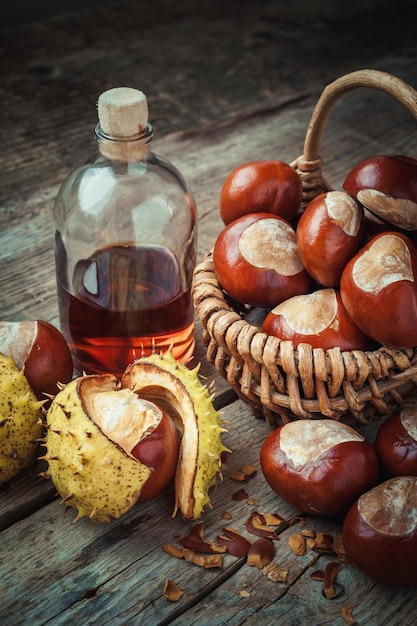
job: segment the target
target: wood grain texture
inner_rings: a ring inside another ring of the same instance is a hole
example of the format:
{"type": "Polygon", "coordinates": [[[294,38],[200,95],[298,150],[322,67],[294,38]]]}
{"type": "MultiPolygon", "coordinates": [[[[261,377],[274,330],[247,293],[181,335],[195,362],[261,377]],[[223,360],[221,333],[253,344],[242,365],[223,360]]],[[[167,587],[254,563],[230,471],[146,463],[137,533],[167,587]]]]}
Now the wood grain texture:
{"type": "MultiPolygon", "coordinates": [[[[198,255],[200,259],[212,246],[222,225],[217,209],[223,181],[234,167],[246,161],[275,158],[289,162],[302,154],[305,136],[315,103],[326,84],[346,72],[368,67],[389,71],[417,88],[417,47],[411,2],[399,9],[389,2],[377,11],[364,4],[359,16],[316,11],[296,12],[280,0],[231,3],[203,0],[196,11],[194,0],[155,0],[152,4],[125,0],[117,3],[106,2],[42,20],[1,28],[0,47],[0,319],[44,318],[58,325],[51,213],[58,188],[73,166],[95,149],[96,100],[101,91],[123,83],[140,88],[148,95],[154,132],[154,149],[180,168],[194,192],[198,208],[198,255]]],[[[270,492],[259,469],[259,449],[270,430],[235,394],[206,358],[198,320],[194,364],[201,362],[201,377],[215,389],[215,401],[228,430],[224,442],[232,449],[222,481],[212,493],[213,508],[203,513],[205,535],[213,541],[226,523],[220,515],[227,509],[233,516],[227,524],[246,534],[244,524],[251,510],[278,512],[285,518],[276,547],[275,563],[289,570],[287,583],[275,583],[243,560],[225,556],[223,569],[206,570],[166,555],[161,546],[185,536],[193,524],[172,517],[173,493],[134,509],[116,523],[94,526],[85,520],[73,525],[74,512],[65,513],[53,486],[40,475],[42,463],[0,490],[0,622],[13,625],[73,624],[217,626],[262,624],[343,626],[342,607],[350,604],[359,626],[410,626],[417,621],[414,590],[382,588],[345,563],[339,573],[340,596],[330,601],[322,596],[320,583],[309,578],[313,570],[324,567],[330,557],[294,556],[287,539],[302,527],[288,524],[297,512],[270,492]],[[228,477],[228,471],[250,462],[259,470],[244,486],[228,477]],[[183,597],[175,604],[162,597],[165,578],[173,579],[184,591],[183,597]],[[233,501],[232,495],[243,486],[256,503],[233,501]]],[[[382,152],[417,154],[417,121],[394,99],[369,89],[344,96],[331,114],[321,145],[325,176],[339,188],[349,168],[365,156],[382,152]]],[[[339,528],[341,520],[307,518],[306,525],[330,533],[339,528]]],[[[361,429],[372,442],[378,427],[376,423],[361,429]]]]}
{"type": "MultiPolygon", "coordinates": [[[[192,564],[169,556],[161,549],[164,543],[178,544],[179,538],[186,536],[194,523],[172,518],[173,494],[169,492],[154,502],[135,507],[121,519],[110,524],[93,525],[85,519],[73,524],[74,510],[65,511],[57,499],[1,533],[0,560],[2,567],[2,601],[0,605],[0,621],[11,614],[20,616],[18,624],[46,624],[51,619],[54,624],[83,623],[118,624],[139,623],[149,625],[170,623],[175,614],[181,617],[181,624],[231,624],[250,623],[255,613],[262,620],[274,617],[294,626],[315,614],[312,623],[344,624],[340,617],[341,605],[354,602],[355,614],[360,610],[370,611],[367,602],[364,609],[357,605],[361,584],[370,585],[352,566],[345,565],[340,576],[342,594],[334,601],[322,599],[321,584],[310,580],[311,572],[324,567],[330,557],[321,555],[317,561],[311,549],[303,557],[295,556],[288,544],[289,536],[305,528],[332,534],[341,521],[307,517],[305,525],[298,522],[276,528],[279,535],[274,562],[288,570],[288,581],[284,583],[271,582],[263,572],[247,565],[243,559],[225,556],[222,570],[203,570],[192,564]],[[165,578],[173,579],[185,593],[178,605],[171,604],[162,594],[165,578]],[[221,607],[213,616],[210,606],[221,607]],[[242,590],[249,592],[249,597],[240,596],[242,590]]],[[[224,443],[233,451],[228,459],[223,481],[212,493],[213,508],[204,515],[205,537],[214,542],[225,526],[232,527],[252,541],[256,538],[246,531],[244,523],[252,511],[277,513],[288,521],[298,517],[298,511],[278,499],[266,486],[259,465],[258,451],[270,428],[262,421],[254,422],[247,406],[239,400],[228,407],[224,416],[227,433],[224,443]],[[246,484],[229,478],[230,472],[246,463],[252,464],[258,471],[246,484]],[[257,502],[233,501],[233,494],[242,488],[257,502]],[[232,520],[225,522],[220,516],[225,511],[231,512],[232,520]]],[[[404,603],[406,612],[411,611],[413,594],[409,592],[400,597],[389,610],[393,613],[404,603]]],[[[389,591],[389,600],[393,602],[394,592],[389,591]]]]}

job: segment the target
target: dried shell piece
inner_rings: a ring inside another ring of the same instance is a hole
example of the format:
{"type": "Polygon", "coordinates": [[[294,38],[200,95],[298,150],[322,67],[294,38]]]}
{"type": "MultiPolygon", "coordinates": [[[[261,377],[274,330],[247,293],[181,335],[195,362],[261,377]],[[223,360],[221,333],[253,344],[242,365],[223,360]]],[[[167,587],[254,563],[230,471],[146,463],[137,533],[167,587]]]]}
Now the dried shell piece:
{"type": "Polygon", "coordinates": [[[306,543],[307,547],[311,550],[314,550],[316,544],[316,540],[315,537],[307,537],[306,539],[306,543]]]}
{"type": "Polygon", "coordinates": [[[301,533],[297,533],[290,536],[288,540],[288,543],[293,552],[298,556],[303,556],[306,552],[306,541],[304,537],[301,533]]]}
{"type": "Polygon", "coordinates": [[[277,526],[284,522],[285,521],[283,517],[276,513],[262,513],[263,517],[265,521],[265,524],[269,526],[277,526]]]}
{"type": "Polygon", "coordinates": [[[240,489],[232,495],[232,500],[237,501],[242,501],[247,499],[248,498],[248,494],[247,493],[244,489],[240,489]]]}
{"type": "Polygon", "coordinates": [[[312,573],[310,576],[311,579],[323,583],[323,593],[327,599],[334,599],[337,595],[337,591],[335,585],[337,575],[341,568],[341,563],[334,561],[327,564],[324,570],[318,570],[312,573]]]}
{"type": "Polygon", "coordinates": [[[279,567],[276,563],[272,562],[263,568],[263,572],[271,581],[276,582],[287,582],[288,576],[288,570],[284,568],[279,567]]]}
{"type": "Polygon", "coordinates": [[[271,539],[263,537],[259,537],[250,547],[247,557],[247,564],[261,570],[273,560],[275,556],[275,549],[273,541],[271,539]]]}
{"type": "Polygon", "coordinates": [[[352,613],[353,607],[350,605],[344,605],[341,611],[343,620],[344,620],[347,625],[348,626],[353,626],[358,623],[357,622],[353,616],[352,613]]]}
{"type": "Polygon", "coordinates": [[[330,554],[334,553],[333,538],[330,534],[318,532],[315,538],[314,547],[315,551],[326,554],[330,554]]]}
{"type": "Polygon", "coordinates": [[[172,544],[164,544],[163,547],[164,551],[171,556],[181,559],[184,558],[183,550],[182,550],[178,548],[172,544]]]}
{"type": "Polygon", "coordinates": [[[185,548],[198,552],[207,553],[223,553],[227,550],[225,547],[206,540],[204,536],[204,526],[202,521],[192,527],[188,535],[179,540],[179,544],[185,548]]]}
{"type": "Polygon", "coordinates": [[[342,533],[339,528],[334,534],[333,541],[333,549],[338,558],[340,562],[344,563],[348,562],[344,545],[342,537],[342,533]]]}
{"type": "Polygon", "coordinates": [[[217,542],[225,547],[225,548],[230,555],[240,558],[246,556],[247,556],[251,545],[250,542],[237,531],[233,529],[229,528],[223,528],[223,532],[224,534],[217,537],[217,542]]]}
{"type": "Polygon", "coordinates": [[[239,481],[246,481],[256,473],[257,469],[253,466],[245,464],[237,468],[236,468],[229,473],[229,478],[239,481]]]}
{"type": "Polygon", "coordinates": [[[221,568],[223,564],[223,559],[222,554],[198,554],[192,550],[184,548],[183,553],[185,560],[205,569],[212,568],[221,568]]]}
{"type": "Polygon", "coordinates": [[[242,589],[237,592],[240,597],[242,597],[247,598],[251,596],[251,593],[249,591],[242,589]]]}
{"type": "Polygon", "coordinates": [[[178,601],[182,597],[184,593],[176,583],[168,579],[166,579],[164,587],[163,594],[167,599],[173,602],[178,601]]]}
{"type": "Polygon", "coordinates": [[[277,534],[270,528],[266,525],[263,513],[253,512],[247,520],[245,524],[246,530],[252,534],[256,535],[256,536],[268,538],[272,540],[278,540],[279,538],[277,534]]]}
{"type": "Polygon", "coordinates": [[[341,567],[341,564],[337,562],[331,562],[326,565],[324,572],[323,589],[324,594],[327,599],[333,599],[336,597],[337,593],[335,586],[336,577],[341,567]]]}

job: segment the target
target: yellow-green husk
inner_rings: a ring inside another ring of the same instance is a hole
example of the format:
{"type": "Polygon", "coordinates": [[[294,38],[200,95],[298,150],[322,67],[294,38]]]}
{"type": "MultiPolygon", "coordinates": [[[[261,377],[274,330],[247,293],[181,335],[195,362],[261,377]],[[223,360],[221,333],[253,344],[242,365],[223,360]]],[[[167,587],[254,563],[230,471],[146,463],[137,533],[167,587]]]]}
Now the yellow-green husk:
{"type": "Polygon", "coordinates": [[[209,490],[216,482],[216,477],[221,474],[221,454],[227,450],[220,439],[224,430],[207,387],[202,384],[198,375],[198,367],[192,370],[179,363],[170,352],[139,359],[127,368],[120,381],[111,375],[81,377],[65,386],[54,399],[46,415],[47,432],[45,442],[47,453],[43,458],[49,463],[46,475],[50,477],[66,505],[77,510],[77,520],[85,515],[98,522],[111,521],[127,512],[136,502],[144,485],[152,470],[142,464],[108,437],[94,421],[93,404],[86,397],[85,388],[96,385],[93,393],[106,388],[113,390],[129,389],[143,399],[157,404],[171,416],[181,434],[180,454],[175,479],[175,497],[174,516],[179,509],[184,519],[196,520],[210,503],[209,490]]]}
{"type": "Polygon", "coordinates": [[[46,415],[47,433],[45,442],[47,449],[46,459],[48,463],[47,475],[51,478],[58,492],[67,506],[77,510],[77,520],[86,515],[96,522],[107,522],[118,518],[126,512],[136,503],[143,485],[152,471],[135,459],[107,437],[85,411],[78,390],[81,379],[77,379],[65,386],[54,399],[46,415]]]}
{"type": "Polygon", "coordinates": [[[24,371],[19,369],[11,356],[6,356],[0,353],[0,485],[7,483],[16,476],[24,469],[30,467],[35,464],[39,440],[43,432],[42,419],[42,401],[38,401],[25,376],[24,371]]]}
{"type": "Polygon", "coordinates": [[[217,476],[221,474],[221,454],[228,451],[221,441],[221,434],[225,432],[207,387],[203,385],[198,375],[199,367],[191,369],[180,363],[172,356],[171,351],[161,355],[155,354],[140,359],[128,367],[122,379],[122,386],[128,386],[142,397],[163,405],[182,431],[180,454],[175,481],[175,503],[174,516],[179,509],[183,518],[193,520],[200,517],[205,507],[211,504],[209,493],[210,488],[215,485],[217,476]]]}

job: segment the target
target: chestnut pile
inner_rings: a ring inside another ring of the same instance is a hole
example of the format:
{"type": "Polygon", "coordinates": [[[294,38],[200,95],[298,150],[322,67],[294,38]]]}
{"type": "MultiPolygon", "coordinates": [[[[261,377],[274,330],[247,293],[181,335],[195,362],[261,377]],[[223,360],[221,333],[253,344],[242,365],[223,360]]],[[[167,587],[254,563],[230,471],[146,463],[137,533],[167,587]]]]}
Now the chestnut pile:
{"type": "Polygon", "coordinates": [[[220,194],[220,213],[224,226],[216,239],[213,251],[214,268],[221,286],[235,301],[268,310],[262,330],[283,340],[291,340],[296,345],[302,341],[323,349],[339,347],[343,350],[374,349],[377,343],[394,347],[415,347],[417,343],[417,160],[403,156],[376,155],[359,163],[345,178],[342,191],[326,191],[310,201],[303,212],[299,213],[302,190],[302,183],[296,171],[285,162],[265,161],[247,163],[234,169],[225,181],[220,194]]]}
{"type": "Polygon", "coordinates": [[[260,453],[261,467],[266,480],[273,491],[302,512],[314,515],[336,516],[341,519],[343,544],[347,559],[367,575],[382,584],[392,586],[417,587],[417,569],[415,565],[417,558],[417,403],[410,403],[388,418],[379,428],[374,446],[353,428],[330,419],[300,420],[278,426],[265,440],[260,453]]]}
{"type": "MultiPolygon", "coordinates": [[[[345,178],[342,191],[328,191],[311,200],[303,212],[299,212],[302,190],[301,180],[289,164],[271,161],[246,163],[231,172],[220,193],[220,214],[225,226],[217,237],[213,250],[214,270],[224,291],[237,302],[264,310],[261,330],[280,339],[324,349],[338,347],[342,350],[372,350],[379,344],[405,348],[417,346],[417,160],[403,156],[378,155],[362,161],[345,178]]],[[[303,513],[340,517],[343,527],[343,540],[347,558],[367,575],[382,584],[417,587],[417,407],[417,402],[408,404],[381,424],[374,446],[353,428],[331,419],[297,420],[277,427],[264,442],[260,453],[261,469],[272,490],[303,513]]]]}

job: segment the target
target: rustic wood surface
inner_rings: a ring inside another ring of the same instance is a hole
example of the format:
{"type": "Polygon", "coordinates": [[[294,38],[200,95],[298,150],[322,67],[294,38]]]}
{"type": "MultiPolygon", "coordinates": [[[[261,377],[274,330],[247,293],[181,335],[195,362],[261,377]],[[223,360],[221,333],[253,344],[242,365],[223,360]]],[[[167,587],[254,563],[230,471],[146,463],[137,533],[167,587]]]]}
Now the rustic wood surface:
{"type": "MultiPolygon", "coordinates": [[[[300,155],[313,107],[326,84],[346,72],[367,67],[387,71],[417,87],[416,41],[412,9],[386,9],[352,16],[297,13],[279,2],[202,3],[197,12],[192,1],[156,0],[150,9],[145,2],[108,3],[44,20],[0,29],[0,86],[0,315],[2,320],[45,319],[57,324],[51,209],[60,183],[77,161],[94,149],[93,129],[96,123],[96,99],[102,90],[122,84],[138,87],[148,95],[156,151],[170,159],[185,175],[196,196],[199,213],[198,258],[210,249],[221,226],[217,203],[222,183],[235,165],[251,160],[273,158],[290,161],[300,155]]],[[[168,555],[161,546],[185,536],[193,524],[172,516],[172,493],[136,508],[111,525],[92,525],[85,520],[73,524],[73,511],[65,512],[51,484],[40,476],[42,463],[0,490],[0,623],[35,626],[43,624],[184,625],[262,624],[343,626],[342,608],[350,605],[357,625],[411,625],[417,622],[414,590],[384,588],[363,576],[351,564],[344,564],[338,576],[339,594],[333,601],[323,597],[321,584],[311,579],[311,572],[324,567],[331,557],[310,552],[295,557],[288,544],[289,536],[304,527],[331,533],[340,529],[340,520],[317,518],[297,519],[298,513],[269,491],[259,467],[259,450],[270,429],[263,420],[256,419],[206,360],[201,338],[201,325],[197,324],[195,361],[202,361],[201,373],[215,384],[217,405],[227,428],[225,443],[231,450],[222,481],[212,493],[213,508],[203,514],[205,536],[214,540],[226,524],[245,534],[244,523],[252,510],[277,512],[287,521],[278,528],[275,563],[288,570],[287,582],[272,582],[263,571],[248,566],[244,559],[225,557],[222,569],[206,570],[168,555]],[[234,501],[232,495],[243,486],[229,477],[229,471],[245,463],[253,464],[259,471],[244,487],[250,500],[234,501]],[[162,596],[165,579],[176,581],[185,594],[174,604],[162,596]],[[230,511],[232,519],[225,524],[222,512],[230,511]]],[[[333,112],[322,141],[325,176],[338,187],[349,167],[365,156],[384,151],[417,155],[416,120],[395,99],[370,89],[348,94],[333,112]]],[[[364,428],[372,441],[377,423],[364,428]]]]}

